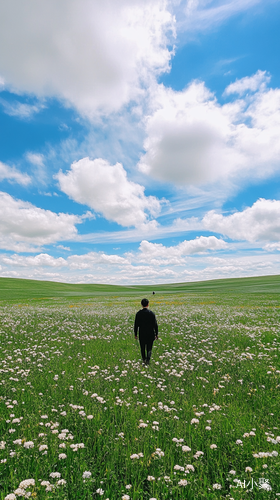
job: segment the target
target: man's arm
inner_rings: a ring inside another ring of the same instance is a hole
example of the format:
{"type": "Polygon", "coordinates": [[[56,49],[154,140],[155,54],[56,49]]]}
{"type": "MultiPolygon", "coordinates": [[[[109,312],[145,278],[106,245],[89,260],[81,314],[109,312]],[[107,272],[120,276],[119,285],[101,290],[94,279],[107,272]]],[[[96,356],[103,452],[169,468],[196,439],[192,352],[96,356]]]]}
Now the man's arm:
{"type": "Polygon", "coordinates": [[[155,336],[157,340],[158,338],[158,326],[157,322],[156,317],[155,315],[155,321],[154,326],[155,336]]]}
{"type": "Polygon", "coordinates": [[[134,327],[134,331],[135,339],[137,339],[138,329],[139,325],[138,324],[138,317],[137,312],[135,316],[134,327]]]}

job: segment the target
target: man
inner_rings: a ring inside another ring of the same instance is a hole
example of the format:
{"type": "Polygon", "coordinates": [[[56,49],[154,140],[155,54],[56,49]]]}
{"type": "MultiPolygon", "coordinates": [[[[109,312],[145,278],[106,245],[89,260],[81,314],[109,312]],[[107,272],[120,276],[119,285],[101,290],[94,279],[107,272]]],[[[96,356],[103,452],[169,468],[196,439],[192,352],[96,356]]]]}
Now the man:
{"type": "Polygon", "coordinates": [[[156,317],[152,311],[148,309],[149,303],[148,299],[145,298],[141,300],[142,309],[137,312],[135,317],[134,328],[135,339],[138,340],[138,329],[139,331],[139,339],[143,363],[149,365],[152,350],[153,342],[158,339],[158,327],[156,317]]]}

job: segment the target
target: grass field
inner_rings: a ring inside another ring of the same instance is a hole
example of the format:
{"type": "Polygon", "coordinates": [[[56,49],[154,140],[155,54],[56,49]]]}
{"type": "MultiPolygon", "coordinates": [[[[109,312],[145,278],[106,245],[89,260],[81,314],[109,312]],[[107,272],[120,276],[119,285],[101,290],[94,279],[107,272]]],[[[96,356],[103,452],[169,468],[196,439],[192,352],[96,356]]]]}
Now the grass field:
{"type": "Polygon", "coordinates": [[[156,285],[125,286],[105,285],[83,284],[73,284],[45,281],[40,281],[9,278],[0,278],[0,301],[7,300],[30,299],[47,298],[104,296],[102,295],[136,296],[140,294],[150,294],[154,291],[161,294],[196,293],[236,293],[241,294],[262,293],[280,293],[280,276],[269,276],[242,278],[224,279],[185,283],[156,285]]]}
{"type": "Polygon", "coordinates": [[[280,499],[280,434],[279,409],[280,370],[279,351],[280,312],[279,277],[266,277],[153,287],[112,288],[107,286],[54,284],[46,282],[0,279],[0,353],[0,499],[30,498],[71,500],[94,499],[124,500],[217,499],[280,499]],[[144,295],[148,296],[159,323],[159,340],[155,342],[150,366],[143,366],[140,360],[140,349],[132,334],[134,317],[144,295]]]}

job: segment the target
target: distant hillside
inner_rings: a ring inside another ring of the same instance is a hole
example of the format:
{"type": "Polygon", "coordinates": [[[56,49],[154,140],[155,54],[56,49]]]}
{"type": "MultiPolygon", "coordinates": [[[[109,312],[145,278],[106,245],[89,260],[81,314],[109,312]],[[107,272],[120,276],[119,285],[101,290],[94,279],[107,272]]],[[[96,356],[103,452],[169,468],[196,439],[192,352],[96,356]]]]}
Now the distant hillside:
{"type": "Polygon", "coordinates": [[[163,293],[245,293],[280,294],[280,276],[276,276],[267,276],[242,278],[223,279],[195,282],[155,285],[123,286],[91,284],[70,284],[47,281],[43,281],[9,278],[0,278],[0,300],[24,300],[57,297],[86,297],[108,295],[123,296],[145,294],[150,296],[153,291],[163,293]]]}

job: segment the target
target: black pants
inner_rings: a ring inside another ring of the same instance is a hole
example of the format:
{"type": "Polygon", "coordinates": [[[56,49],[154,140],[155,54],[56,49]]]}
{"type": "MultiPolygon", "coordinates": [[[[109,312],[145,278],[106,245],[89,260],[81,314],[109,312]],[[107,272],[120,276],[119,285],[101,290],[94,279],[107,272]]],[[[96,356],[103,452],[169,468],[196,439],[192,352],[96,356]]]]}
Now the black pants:
{"type": "Polygon", "coordinates": [[[139,337],[140,346],[141,350],[141,353],[143,361],[148,360],[146,361],[150,361],[153,343],[154,342],[154,338],[148,338],[144,337],[144,338],[139,337]],[[147,350],[147,354],[146,356],[146,352],[147,350]]]}

